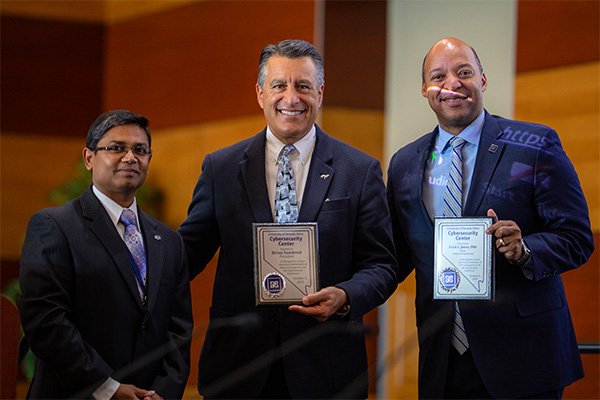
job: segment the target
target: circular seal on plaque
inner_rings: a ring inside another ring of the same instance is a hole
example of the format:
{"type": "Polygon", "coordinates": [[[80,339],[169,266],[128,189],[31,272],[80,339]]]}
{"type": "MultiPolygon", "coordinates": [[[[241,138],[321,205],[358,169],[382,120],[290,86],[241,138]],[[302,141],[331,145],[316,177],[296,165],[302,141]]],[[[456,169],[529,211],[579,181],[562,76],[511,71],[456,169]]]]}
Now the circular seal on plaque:
{"type": "Polygon", "coordinates": [[[262,284],[265,294],[273,298],[278,297],[283,294],[286,288],[286,283],[284,277],[278,273],[275,272],[267,274],[264,278],[262,284]]]}
{"type": "Polygon", "coordinates": [[[460,275],[457,269],[449,267],[442,270],[439,276],[439,281],[442,289],[450,293],[457,289],[459,285],[460,281],[460,275]]]}

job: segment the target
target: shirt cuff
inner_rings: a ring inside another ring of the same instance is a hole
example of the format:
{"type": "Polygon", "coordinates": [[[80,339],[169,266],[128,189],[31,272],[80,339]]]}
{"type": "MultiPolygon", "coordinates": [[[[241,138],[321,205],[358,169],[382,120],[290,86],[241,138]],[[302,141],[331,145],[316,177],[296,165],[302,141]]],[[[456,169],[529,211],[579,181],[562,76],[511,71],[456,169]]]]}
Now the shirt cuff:
{"type": "Polygon", "coordinates": [[[120,385],[121,384],[112,378],[110,376],[105,382],[92,393],[92,397],[96,400],[110,400],[116,392],[120,385]]]}

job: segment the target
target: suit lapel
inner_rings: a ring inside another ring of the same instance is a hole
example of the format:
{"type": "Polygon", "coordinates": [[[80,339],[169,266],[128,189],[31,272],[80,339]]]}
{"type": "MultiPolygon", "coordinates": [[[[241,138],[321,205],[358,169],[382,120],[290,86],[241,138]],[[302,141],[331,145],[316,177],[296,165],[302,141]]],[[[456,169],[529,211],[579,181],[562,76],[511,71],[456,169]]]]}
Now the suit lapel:
{"type": "Polygon", "coordinates": [[[81,196],[81,202],[83,217],[91,221],[90,229],[106,249],[108,256],[112,258],[116,267],[125,281],[129,290],[141,309],[143,306],[139,294],[135,277],[133,272],[131,263],[127,254],[127,249],[123,240],[119,235],[106,211],[100,202],[93,193],[90,186],[81,196]]]}
{"type": "Polygon", "coordinates": [[[419,213],[413,217],[418,220],[431,222],[427,225],[433,227],[432,218],[429,214],[423,200],[423,184],[425,177],[425,171],[427,160],[431,153],[438,133],[437,128],[425,136],[421,142],[417,145],[416,150],[411,159],[407,161],[408,167],[405,177],[410,183],[410,199],[418,199],[418,205],[416,205],[416,211],[419,213]]]}
{"type": "Polygon", "coordinates": [[[499,140],[502,134],[502,132],[496,120],[485,111],[486,115],[477,153],[476,160],[467,201],[463,215],[468,216],[478,215],[487,211],[477,212],[488,189],[490,183],[505,149],[505,143],[499,140]]]}
{"type": "Polygon", "coordinates": [[[265,165],[265,151],[266,129],[257,135],[251,140],[249,145],[244,154],[244,159],[239,164],[246,191],[253,213],[255,221],[264,222],[273,222],[273,218],[271,210],[266,182],[265,165]]]}
{"type": "MultiPolygon", "coordinates": [[[[423,189],[423,181],[425,178],[425,171],[427,159],[430,155],[434,145],[435,140],[437,136],[437,128],[427,136],[419,144],[413,157],[414,157],[409,163],[409,169],[408,176],[416,178],[414,180],[417,184],[411,185],[411,198],[417,198],[422,199],[423,189]]],[[[422,203],[424,209],[425,208],[424,203],[422,203]]]]}
{"type": "Polygon", "coordinates": [[[312,156],[310,168],[302,198],[302,202],[298,219],[298,222],[306,222],[315,221],[322,204],[326,199],[326,195],[334,177],[335,169],[331,166],[333,163],[333,154],[330,148],[331,138],[326,134],[317,126],[316,129],[316,141],[312,156]]]}

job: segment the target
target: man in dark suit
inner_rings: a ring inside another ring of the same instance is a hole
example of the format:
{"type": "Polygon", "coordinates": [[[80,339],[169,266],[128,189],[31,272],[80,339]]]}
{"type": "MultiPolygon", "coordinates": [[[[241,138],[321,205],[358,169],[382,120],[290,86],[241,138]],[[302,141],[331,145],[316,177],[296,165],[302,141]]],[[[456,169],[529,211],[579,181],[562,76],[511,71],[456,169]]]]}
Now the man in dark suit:
{"type": "Polygon", "coordinates": [[[416,309],[420,350],[419,361],[419,397],[424,398],[560,398],[564,387],[583,376],[582,365],[560,274],[578,267],[586,261],[594,249],[586,203],[575,170],[562,148],[556,131],[544,126],[510,120],[488,114],[483,107],[482,95],[487,87],[487,81],[475,51],[459,39],[447,38],[435,44],[424,59],[422,93],[437,116],[439,125],[435,130],[401,149],[394,155],[389,166],[388,193],[398,259],[402,260],[399,277],[402,282],[414,268],[417,282],[416,309]],[[499,218],[486,231],[493,236],[493,246],[497,248],[495,271],[495,300],[433,300],[433,289],[438,277],[434,276],[434,217],[444,215],[444,203],[447,199],[445,181],[451,179],[453,150],[448,142],[455,137],[464,139],[462,147],[462,199],[462,216],[489,216],[499,218]]]}
{"type": "Polygon", "coordinates": [[[194,192],[188,215],[179,230],[186,244],[192,278],[202,271],[218,249],[220,249],[210,314],[210,325],[199,362],[199,392],[209,398],[329,398],[338,395],[348,398],[367,398],[367,365],[362,316],[385,301],[397,287],[391,227],[380,164],[377,160],[326,134],[315,123],[324,88],[323,69],[320,56],[311,44],[297,40],[288,40],[267,47],[262,51],[256,88],[258,102],[265,114],[268,126],[255,136],[208,155],[194,192]],[[302,305],[255,305],[253,223],[272,223],[277,221],[317,222],[320,290],[303,298],[302,305]],[[290,197],[291,220],[281,212],[288,206],[274,206],[281,189],[277,187],[278,163],[285,145],[295,145],[289,154],[295,183],[289,190],[296,193],[290,197]],[[254,313],[254,326],[235,328],[228,321],[245,313],[254,313]]]}
{"type": "Polygon", "coordinates": [[[92,172],[92,185],[82,195],[60,207],[41,210],[31,217],[21,255],[20,283],[22,291],[18,304],[25,335],[36,358],[34,375],[28,394],[29,398],[52,398],[139,399],[181,398],[189,375],[189,342],[193,326],[187,260],[183,242],[177,233],[138,209],[135,197],[136,190],[144,183],[152,153],[148,119],[124,110],[103,113],[91,126],[83,154],[86,167],[92,172]]]}

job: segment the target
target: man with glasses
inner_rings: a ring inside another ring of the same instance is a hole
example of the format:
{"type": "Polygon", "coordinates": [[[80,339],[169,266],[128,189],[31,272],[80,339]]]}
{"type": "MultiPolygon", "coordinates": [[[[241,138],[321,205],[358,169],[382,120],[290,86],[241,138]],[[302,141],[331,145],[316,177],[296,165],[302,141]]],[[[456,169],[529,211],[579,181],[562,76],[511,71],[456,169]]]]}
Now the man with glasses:
{"type": "Polygon", "coordinates": [[[25,335],[36,358],[34,375],[28,394],[29,398],[52,398],[139,399],[182,398],[189,371],[189,341],[193,327],[187,261],[184,246],[179,234],[138,209],[134,193],[145,181],[152,154],[150,133],[147,118],[125,110],[104,112],[90,127],[83,156],[86,167],[92,174],[92,185],[82,195],[60,207],[41,210],[31,218],[22,250],[20,280],[22,291],[18,304],[25,335]]]}

